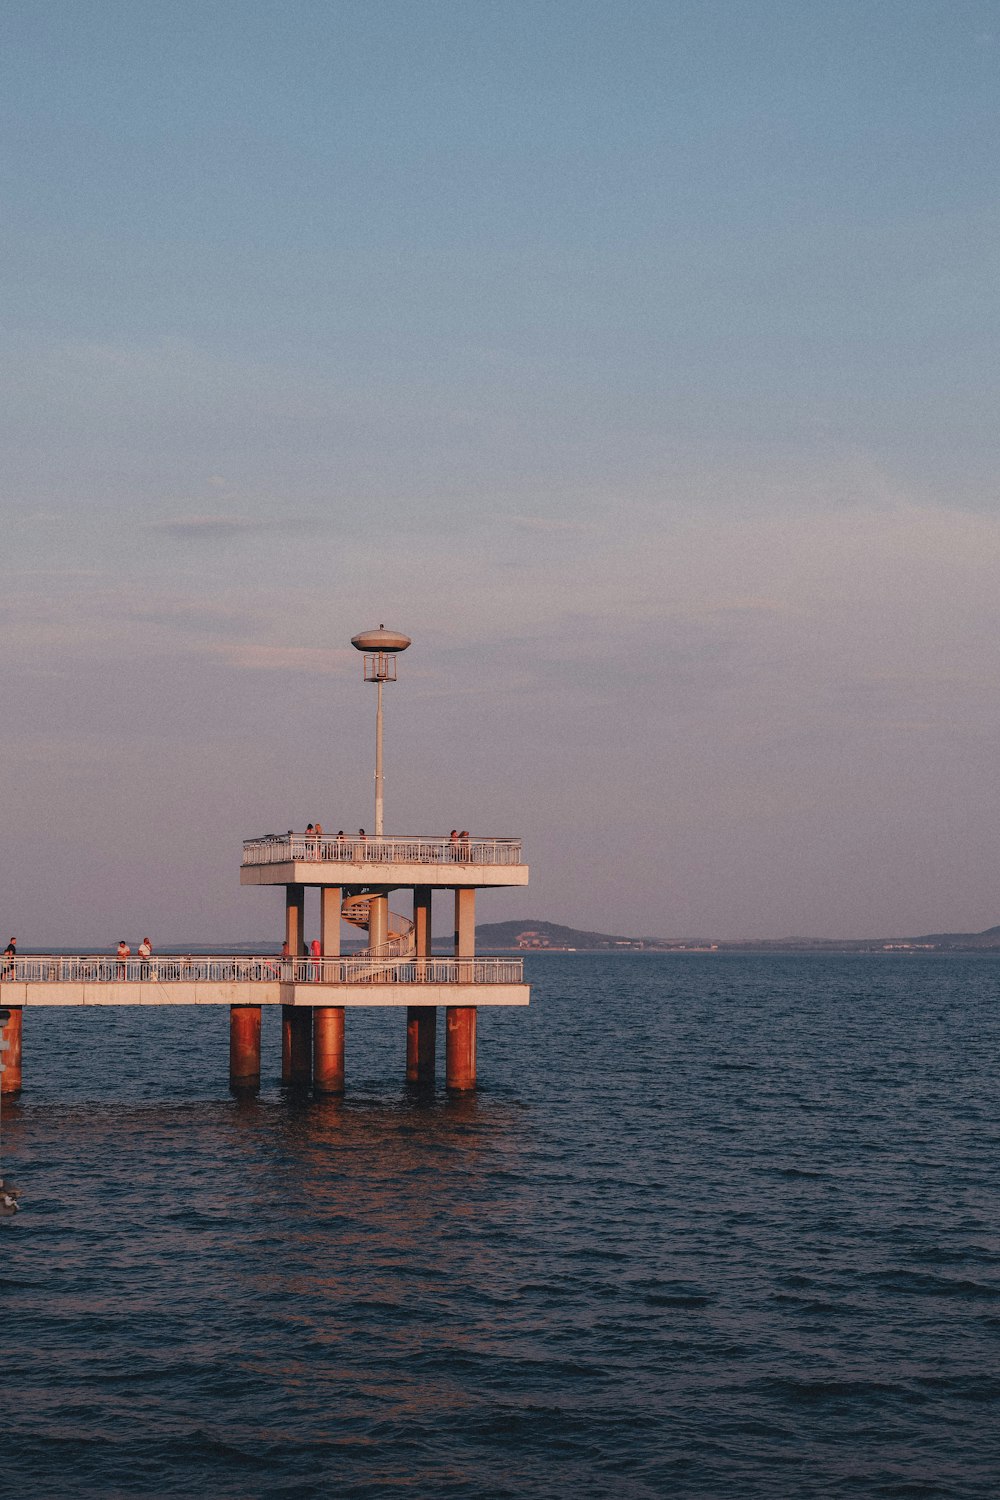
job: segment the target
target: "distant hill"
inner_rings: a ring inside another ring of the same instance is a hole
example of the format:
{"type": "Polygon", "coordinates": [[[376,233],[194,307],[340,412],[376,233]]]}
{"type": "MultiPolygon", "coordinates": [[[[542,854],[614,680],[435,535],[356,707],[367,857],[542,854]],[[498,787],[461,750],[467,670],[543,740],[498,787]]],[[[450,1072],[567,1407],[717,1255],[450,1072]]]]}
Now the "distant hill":
{"type": "Polygon", "coordinates": [[[607,950],[642,949],[659,946],[655,939],[635,938],[577,929],[537,919],[528,919],[479,925],[476,930],[477,949],[485,953],[493,949],[508,950],[561,950],[570,949],[607,950]]]}
{"type": "Polygon", "coordinates": [[[907,938],[831,939],[807,938],[683,941],[652,937],[634,938],[573,928],[537,919],[525,919],[477,926],[477,948],[484,953],[494,950],[562,950],[617,951],[638,950],[668,952],[728,951],[753,952],[876,952],[900,950],[947,951],[1000,951],[1000,925],[975,933],[939,933],[907,938]]]}
{"type": "Polygon", "coordinates": [[[983,949],[1000,948],[1000,924],[978,933],[945,933],[925,935],[909,940],[916,944],[927,945],[942,949],[983,949]]]}
{"type": "MultiPolygon", "coordinates": [[[[799,937],[781,939],[705,940],[681,940],[650,937],[629,937],[570,927],[534,918],[476,926],[476,948],[481,953],[512,951],[577,951],[732,952],[877,952],[908,949],[939,952],[1000,951],[1000,924],[977,933],[934,933],[908,938],[826,939],[799,937]]],[[[219,953],[264,954],[280,952],[280,939],[271,938],[252,942],[159,945],[160,953],[219,953]]],[[[433,941],[434,953],[452,953],[452,940],[440,932],[433,941]]],[[[341,949],[347,955],[364,947],[364,938],[349,939],[345,937],[341,949]]]]}

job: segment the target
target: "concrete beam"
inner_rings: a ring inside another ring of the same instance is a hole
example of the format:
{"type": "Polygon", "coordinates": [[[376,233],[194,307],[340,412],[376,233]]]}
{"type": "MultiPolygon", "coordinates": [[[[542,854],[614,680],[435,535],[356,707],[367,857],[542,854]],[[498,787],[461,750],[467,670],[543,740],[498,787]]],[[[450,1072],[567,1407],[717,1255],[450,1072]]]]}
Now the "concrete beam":
{"type": "Polygon", "coordinates": [[[527,886],[530,868],[526,865],[498,866],[476,866],[457,863],[426,863],[410,862],[395,864],[346,861],[325,862],[296,860],[277,864],[243,866],[240,871],[240,883],[245,886],[302,885],[323,887],[335,880],[344,886],[392,889],[426,886],[438,889],[473,888],[503,888],[527,886]]]}
{"type": "Polygon", "coordinates": [[[336,984],[267,982],[233,983],[207,981],[198,983],[3,983],[0,987],[0,1006],[142,1006],[151,1008],[174,1005],[271,1005],[373,1007],[425,1005],[473,1004],[477,1006],[528,1006],[530,987],[526,984],[336,984]]]}

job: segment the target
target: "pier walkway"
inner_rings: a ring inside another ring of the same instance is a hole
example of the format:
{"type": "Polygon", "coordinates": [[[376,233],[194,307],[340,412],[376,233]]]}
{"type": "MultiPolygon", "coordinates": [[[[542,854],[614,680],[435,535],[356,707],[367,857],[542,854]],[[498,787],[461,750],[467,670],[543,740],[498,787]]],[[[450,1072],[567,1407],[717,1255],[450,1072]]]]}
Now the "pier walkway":
{"type": "Polygon", "coordinates": [[[337,957],[303,958],[231,955],[193,956],[155,956],[147,960],[101,955],[25,955],[6,961],[0,979],[0,1005],[30,1006],[240,1004],[380,1006],[473,1003],[480,1005],[528,1004],[528,992],[523,983],[523,960],[515,958],[396,957],[362,954],[337,957]]]}

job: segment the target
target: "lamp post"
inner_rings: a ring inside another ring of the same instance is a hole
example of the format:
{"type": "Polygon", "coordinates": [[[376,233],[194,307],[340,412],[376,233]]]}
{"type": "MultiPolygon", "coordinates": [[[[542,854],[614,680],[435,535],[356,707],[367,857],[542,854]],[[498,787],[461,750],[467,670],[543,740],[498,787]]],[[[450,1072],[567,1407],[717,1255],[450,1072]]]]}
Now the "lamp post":
{"type": "Polygon", "coordinates": [[[377,630],[366,631],[352,637],[352,645],[360,652],[364,653],[364,680],[377,683],[375,778],[375,837],[382,837],[383,830],[383,683],[396,680],[396,656],[411,644],[410,638],[400,633],[387,630],[380,624],[377,630]]]}

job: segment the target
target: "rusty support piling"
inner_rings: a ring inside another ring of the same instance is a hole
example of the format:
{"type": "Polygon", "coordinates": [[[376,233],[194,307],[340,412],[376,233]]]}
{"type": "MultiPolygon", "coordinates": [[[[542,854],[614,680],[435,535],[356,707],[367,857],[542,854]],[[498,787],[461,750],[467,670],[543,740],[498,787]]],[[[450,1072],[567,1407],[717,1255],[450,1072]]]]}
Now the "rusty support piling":
{"type": "Polygon", "coordinates": [[[446,1084],[449,1091],[458,1092],[473,1090],[476,1086],[476,1033],[477,1011],[476,1006],[449,1006],[446,1010],[446,1084]]]}
{"type": "Polygon", "coordinates": [[[7,1043],[7,1049],[0,1053],[4,1071],[0,1076],[0,1085],[3,1095],[16,1095],[21,1092],[22,1084],[22,1006],[3,1006],[9,1010],[9,1019],[0,1031],[0,1039],[7,1043]]]}
{"type": "Polygon", "coordinates": [[[261,1007],[257,1005],[231,1005],[230,1010],[230,1069],[229,1080],[231,1089],[240,1092],[256,1091],[259,1087],[261,1066],[261,1007]]]}
{"type": "Polygon", "coordinates": [[[407,1036],[406,1079],[409,1084],[433,1085],[435,1080],[436,1022],[437,1017],[436,1006],[407,1006],[407,1036]]]}
{"type": "Polygon", "coordinates": [[[345,1011],[343,1006],[315,1006],[313,1010],[313,1087],[316,1092],[322,1094],[342,1094],[344,1090],[345,1011]]]}
{"type": "Polygon", "coordinates": [[[281,1080],[284,1085],[309,1085],[312,1068],[312,1021],[311,1008],[282,1004],[282,1069],[281,1080]]]}

